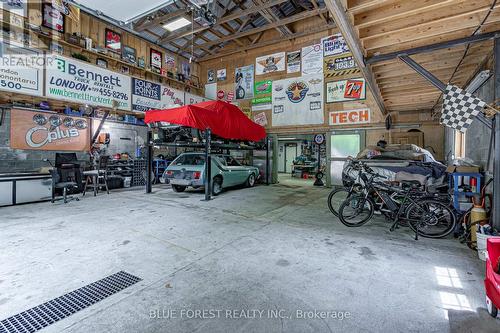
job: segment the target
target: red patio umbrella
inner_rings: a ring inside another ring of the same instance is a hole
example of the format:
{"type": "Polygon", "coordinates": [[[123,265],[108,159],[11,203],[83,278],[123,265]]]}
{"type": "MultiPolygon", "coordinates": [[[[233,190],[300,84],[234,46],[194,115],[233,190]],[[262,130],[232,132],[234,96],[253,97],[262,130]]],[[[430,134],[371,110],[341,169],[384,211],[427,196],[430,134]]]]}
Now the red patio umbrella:
{"type": "Polygon", "coordinates": [[[178,125],[186,126],[203,130],[210,128],[213,133],[223,138],[228,139],[255,141],[260,141],[266,137],[266,133],[264,128],[250,120],[237,106],[223,101],[208,101],[175,108],[160,110],[154,110],[146,111],[145,118],[145,123],[160,122],[167,122],[178,125]]]}

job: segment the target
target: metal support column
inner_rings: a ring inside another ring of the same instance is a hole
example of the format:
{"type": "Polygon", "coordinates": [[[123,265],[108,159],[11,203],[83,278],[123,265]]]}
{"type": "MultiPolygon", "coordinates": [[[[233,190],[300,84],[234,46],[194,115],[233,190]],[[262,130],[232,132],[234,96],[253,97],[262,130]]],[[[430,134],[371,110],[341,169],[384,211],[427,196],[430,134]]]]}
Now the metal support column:
{"type": "Polygon", "coordinates": [[[151,193],[152,191],[152,180],[151,173],[152,175],[153,154],[153,150],[152,133],[151,129],[148,129],[147,136],[147,143],[146,148],[147,146],[146,159],[146,193],[151,193]]]}
{"type": "Polygon", "coordinates": [[[265,174],[266,180],[266,185],[269,185],[270,183],[270,158],[269,160],[270,154],[270,147],[271,141],[269,137],[266,137],[266,164],[265,168],[266,176],[265,174]]]}
{"type": "MultiPolygon", "coordinates": [[[[497,113],[494,120],[495,124],[494,125],[494,141],[493,164],[493,203],[492,226],[500,231],[500,115],[497,113]]],[[[497,101],[500,97],[500,37],[496,37],[494,41],[494,79],[494,100],[497,101]]]]}
{"type": "Polygon", "coordinates": [[[204,173],[205,177],[204,181],[205,185],[204,184],[205,190],[205,199],[203,200],[207,201],[211,200],[211,186],[212,182],[211,175],[211,157],[210,152],[211,154],[211,132],[210,128],[207,128],[205,134],[205,169],[204,173]]]}

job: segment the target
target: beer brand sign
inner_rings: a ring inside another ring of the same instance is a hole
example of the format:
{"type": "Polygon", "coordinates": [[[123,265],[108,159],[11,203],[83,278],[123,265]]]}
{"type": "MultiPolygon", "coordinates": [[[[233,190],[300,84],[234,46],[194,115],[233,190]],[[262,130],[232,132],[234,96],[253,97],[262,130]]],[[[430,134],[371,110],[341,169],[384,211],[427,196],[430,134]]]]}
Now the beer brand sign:
{"type": "Polygon", "coordinates": [[[15,109],[11,109],[10,140],[10,145],[12,149],[33,150],[66,151],[88,151],[90,148],[90,131],[88,119],[84,118],[55,113],[37,112],[15,109]]]}

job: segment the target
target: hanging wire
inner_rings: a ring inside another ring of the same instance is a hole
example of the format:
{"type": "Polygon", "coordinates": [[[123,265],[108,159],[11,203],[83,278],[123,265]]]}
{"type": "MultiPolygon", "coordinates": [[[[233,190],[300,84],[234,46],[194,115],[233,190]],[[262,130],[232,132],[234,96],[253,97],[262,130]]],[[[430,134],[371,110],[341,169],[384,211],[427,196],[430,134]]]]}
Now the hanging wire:
{"type": "MultiPolygon", "coordinates": [[[[489,17],[494,9],[495,5],[496,7],[497,0],[494,0],[491,5],[488,11],[488,12],[472,34],[471,36],[473,36],[477,34],[481,29],[486,22],[489,17]]],[[[448,82],[449,84],[452,81],[467,56],[470,49],[471,44],[469,43],[466,47],[463,55],[459,62],[455,68],[448,82]]],[[[436,108],[442,98],[443,94],[442,93],[434,105],[431,110],[431,113],[433,113],[435,108],[436,108]]]]}

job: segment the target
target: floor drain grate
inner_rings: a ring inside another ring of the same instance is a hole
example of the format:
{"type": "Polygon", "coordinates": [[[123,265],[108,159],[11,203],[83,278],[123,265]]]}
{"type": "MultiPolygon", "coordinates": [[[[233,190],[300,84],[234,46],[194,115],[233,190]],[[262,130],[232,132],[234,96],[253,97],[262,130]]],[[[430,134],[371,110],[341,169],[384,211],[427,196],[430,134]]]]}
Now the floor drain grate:
{"type": "Polygon", "coordinates": [[[94,304],[136,283],[143,280],[126,272],[121,271],[105,278],[73,291],[30,309],[0,321],[0,333],[8,333],[35,332],[94,304]]]}

